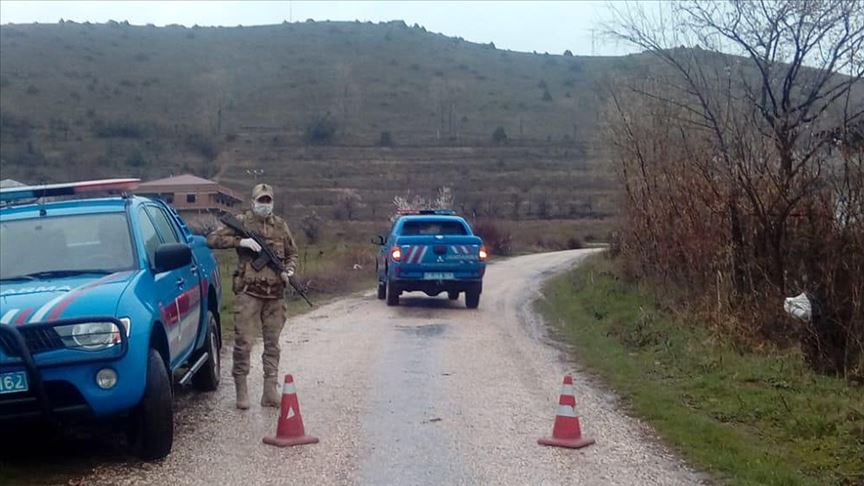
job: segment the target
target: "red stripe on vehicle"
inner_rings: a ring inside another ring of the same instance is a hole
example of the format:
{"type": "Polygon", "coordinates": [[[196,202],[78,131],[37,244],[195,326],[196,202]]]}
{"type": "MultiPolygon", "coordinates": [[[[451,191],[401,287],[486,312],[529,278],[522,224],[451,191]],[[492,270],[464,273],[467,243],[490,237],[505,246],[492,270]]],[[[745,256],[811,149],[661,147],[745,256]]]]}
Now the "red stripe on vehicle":
{"type": "Polygon", "coordinates": [[[15,321],[15,325],[19,326],[23,325],[30,316],[31,316],[35,309],[31,308],[23,309],[15,321]]]}
{"type": "Polygon", "coordinates": [[[175,301],[171,301],[169,305],[165,306],[160,303],[160,313],[165,324],[170,327],[176,325],[179,321],[179,317],[175,301]]]}
{"type": "Polygon", "coordinates": [[[72,290],[59,302],[55,306],[47,317],[49,321],[58,318],[72,303],[83,295],[95,288],[101,285],[115,281],[120,277],[128,275],[132,271],[126,271],[122,272],[117,272],[106,276],[95,281],[72,290]]]}
{"type": "Polygon", "coordinates": [[[409,246],[406,248],[405,255],[405,263],[411,263],[411,258],[412,260],[413,255],[417,248],[416,246],[409,246]]]}
{"type": "Polygon", "coordinates": [[[185,292],[178,297],[178,305],[181,316],[185,315],[192,309],[200,303],[201,291],[200,287],[196,286],[185,292]]]}
{"type": "Polygon", "coordinates": [[[182,293],[174,300],[167,304],[160,303],[160,313],[167,326],[172,326],[178,323],[180,319],[191,311],[200,303],[202,294],[200,286],[196,286],[182,293]]]}
{"type": "Polygon", "coordinates": [[[422,250],[426,247],[424,246],[416,246],[417,249],[412,256],[414,260],[413,264],[414,263],[419,263],[421,259],[422,254],[422,250]]]}

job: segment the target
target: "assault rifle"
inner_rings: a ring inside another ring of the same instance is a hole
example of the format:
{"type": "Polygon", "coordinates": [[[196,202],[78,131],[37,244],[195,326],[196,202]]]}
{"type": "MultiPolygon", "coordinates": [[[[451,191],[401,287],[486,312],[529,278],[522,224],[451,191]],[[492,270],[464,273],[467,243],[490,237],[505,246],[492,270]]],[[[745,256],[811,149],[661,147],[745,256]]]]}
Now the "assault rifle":
{"type": "MultiPolygon", "coordinates": [[[[244,224],[232,215],[226,213],[220,217],[220,221],[228,227],[231,228],[246,238],[250,238],[257,242],[261,248],[256,259],[254,259],[251,265],[255,271],[259,271],[266,266],[269,266],[279,274],[287,271],[287,269],[279,258],[268,245],[264,238],[246,228],[244,224]]],[[[315,307],[309,299],[303,286],[302,287],[293,276],[288,279],[291,286],[306,302],[311,307],[315,307]]]]}

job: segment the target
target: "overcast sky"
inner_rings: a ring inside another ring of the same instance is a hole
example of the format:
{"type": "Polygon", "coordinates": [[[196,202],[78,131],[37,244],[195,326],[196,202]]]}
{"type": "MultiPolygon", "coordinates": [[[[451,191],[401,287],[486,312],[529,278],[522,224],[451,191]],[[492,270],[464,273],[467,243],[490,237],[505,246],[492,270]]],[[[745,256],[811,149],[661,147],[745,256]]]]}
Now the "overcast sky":
{"type": "Polygon", "coordinates": [[[372,21],[403,20],[410,25],[417,23],[431,31],[482,43],[494,42],[498,48],[529,52],[534,51],[560,54],[567,49],[578,55],[592,55],[592,29],[594,40],[593,52],[599,55],[613,55],[634,52],[628,45],[601,37],[602,23],[609,19],[609,1],[554,2],[528,2],[506,1],[469,2],[335,1],[320,2],[306,1],[253,1],[245,2],[163,1],[159,2],[47,1],[43,2],[2,0],[0,4],[0,23],[55,23],[60,19],[96,22],[127,20],[136,25],[151,23],[161,26],[174,23],[186,25],[223,26],[276,24],[286,20],[301,21],[311,18],[317,20],[351,20],[372,21]]]}

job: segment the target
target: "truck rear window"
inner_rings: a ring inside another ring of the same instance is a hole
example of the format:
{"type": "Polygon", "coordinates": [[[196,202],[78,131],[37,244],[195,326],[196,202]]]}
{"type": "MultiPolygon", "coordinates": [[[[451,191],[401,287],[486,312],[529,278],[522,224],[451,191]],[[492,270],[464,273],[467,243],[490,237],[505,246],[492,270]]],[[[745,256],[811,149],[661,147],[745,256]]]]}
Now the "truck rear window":
{"type": "Polygon", "coordinates": [[[403,226],[401,234],[405,236],[426,235],[466,235],[468,234],[464,225],[457,221],[406,221],[403,226]]]}

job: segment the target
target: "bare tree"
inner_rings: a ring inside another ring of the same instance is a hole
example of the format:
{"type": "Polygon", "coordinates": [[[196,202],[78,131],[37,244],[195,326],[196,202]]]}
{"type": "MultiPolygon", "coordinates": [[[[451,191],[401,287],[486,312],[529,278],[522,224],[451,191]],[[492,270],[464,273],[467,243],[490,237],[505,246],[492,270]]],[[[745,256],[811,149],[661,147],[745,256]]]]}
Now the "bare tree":
{"type": "MultiPolygon", "coordinates": [[[[860,236],[864,208],[861,204],[853,136],[864,115],[860,80],[864,74],[864,3],[860,0],[762,0],[721,2],[689,1],[672,4],[671,18],[653,18],[637,6],[619,11],[614,34],[654,54],[662,62],[645,75],[611,91],[611,134],[625,191],[625,234],[643,269],[650,266],[662,276],[696,279],[731,291],[730,297],[765,301],[806,287],[825,301],[825,318],[837,324],[864,321],[864,305],[846,298],[854,285],[864,285],[861,279],[838,280],[837,276],[864,272],[862,258],[849,257],[844,268],[836,266],[827,250],[860,254],[860,236]],[[836,224],[838,202],[847,222],[841,231],[836,224]]],[[[846,352],[851,339],[864,340],[864,328],[847,331],[846,352]]],[[[864,358],[864,348],[852,353],[864,358]]]]}

